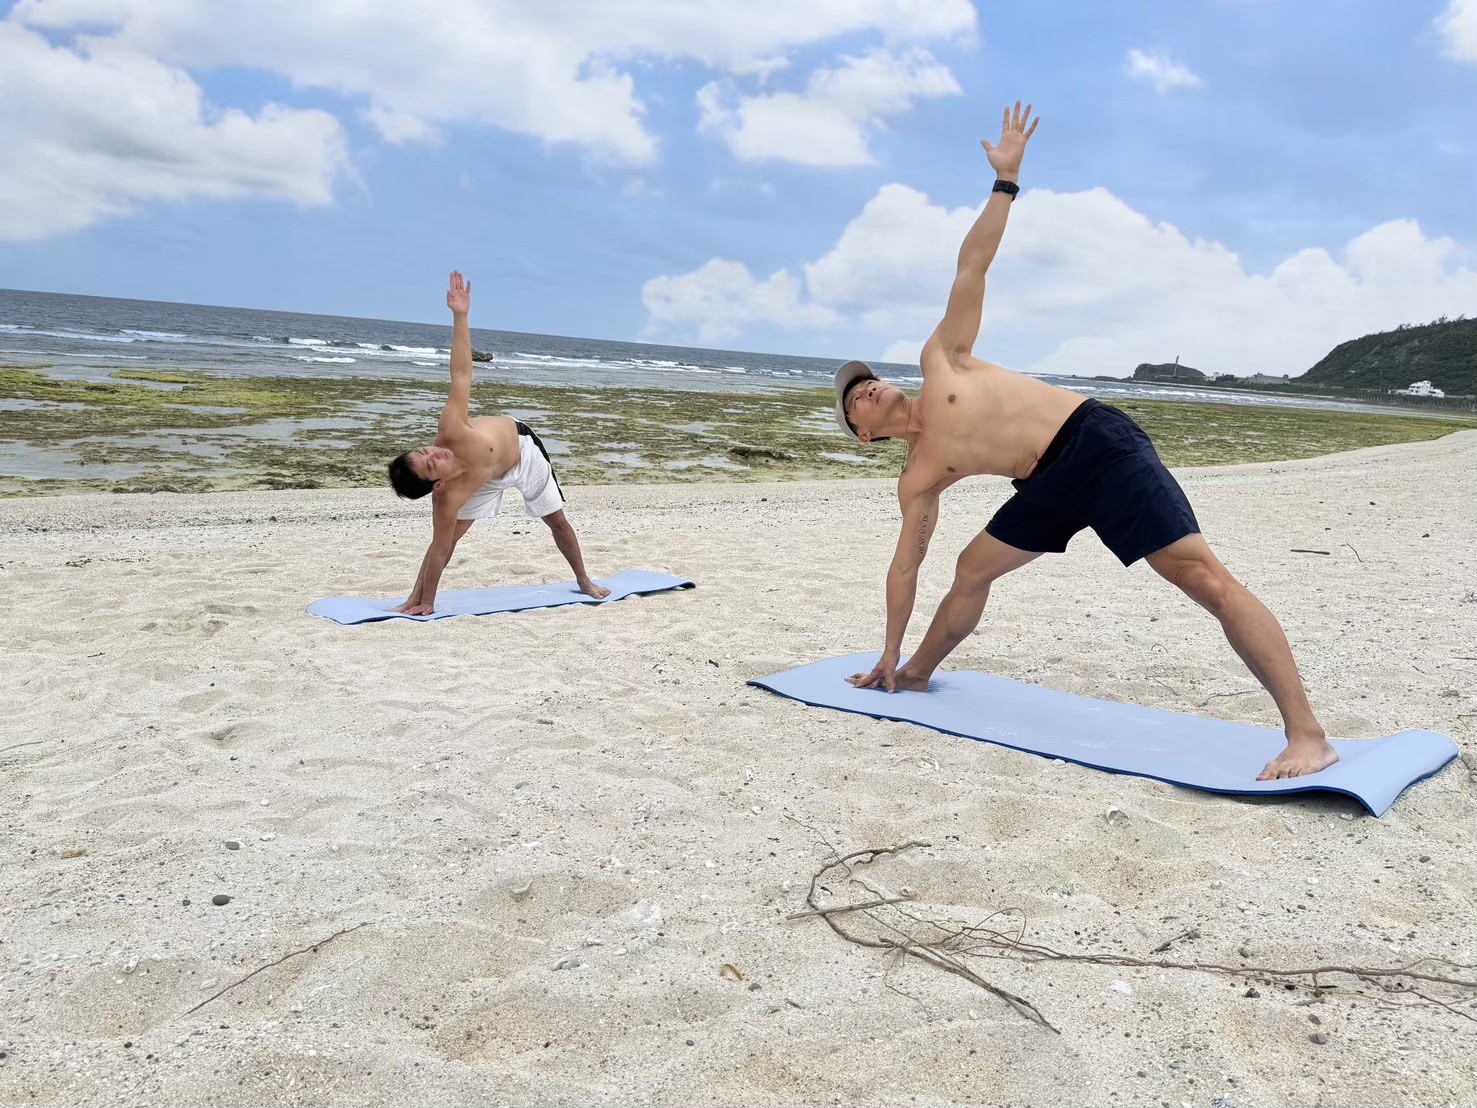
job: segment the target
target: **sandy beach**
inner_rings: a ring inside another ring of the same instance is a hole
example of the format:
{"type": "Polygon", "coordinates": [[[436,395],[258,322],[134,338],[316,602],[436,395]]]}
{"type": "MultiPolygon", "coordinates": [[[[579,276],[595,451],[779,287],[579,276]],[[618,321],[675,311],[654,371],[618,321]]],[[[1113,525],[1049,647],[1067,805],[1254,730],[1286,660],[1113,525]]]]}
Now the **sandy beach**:
{"type": "MultiPolygon", "coordinates": [[[[897,534],[894,483],[871,480],[573,488],[569,510],[596,576],[636,567],[690,576],[699,588],[606,606],[346,628],[303,614],[311,600],[340,593],[403,594],[429,536],[428,512],[379,490],[75,496],[0,501],[0,581],[7,595],[0,739],[5,864],[0,874],[0,1103],[37,1105],[912,1104],[1082,1105],[1469,1105],[1476,1099],[1477,997],[1431,984],[1432,1002],[1343,976],[1325,993],[1236,974],[987,956],[967,960],[980,976],[1036,1005],[1059,1035],[957,975],[845,942],[817,918],[787,920],[832,852],[925,842],[825,885],[825,904],[912,892],[918,915],[972,921],[1019,908],[1029,941],[1067,952],[1151,957],[1234,965],[1399,967],[1424,956],[1476,963],[1477,431],[1307,460],[1179,471],[1212,546],[1285,624],[1316,709],[1332,735],[1357,738],[1422,727],[1452,735],[1464,755],[1375,820],[1341,797],[1242,800],[1118,776],[910,727],[809,708],[743,684],[749,678],[838,653],[881,648],[883,575],[897,534]]],[[[983,625],[949,664],[1098,697],[1270,725],[1277,715],[1210,618],[1140,565],[1127,572],[1087,534],[997,585],[983,625]]],[[[465,540],[442,588],[562,581],[567,573],[542,527],[516,507],[465,540]]],[[[990,478],[947,494],[908,642],[915,645],[950,579],[953,556],[1009,492],[990,478]]]]}

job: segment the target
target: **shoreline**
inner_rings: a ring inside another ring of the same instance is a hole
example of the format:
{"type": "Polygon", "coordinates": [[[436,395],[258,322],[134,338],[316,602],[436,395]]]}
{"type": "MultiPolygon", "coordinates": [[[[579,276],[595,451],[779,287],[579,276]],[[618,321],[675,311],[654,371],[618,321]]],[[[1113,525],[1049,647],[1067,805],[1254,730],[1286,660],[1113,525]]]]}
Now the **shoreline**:
{"type": "Polygon", "coordinates": [[[1323,400],[1361,407],[1377,413],[1442,418],[1460,418],[1477,412],[1477,400],[1469,396],[1446,397],[1442,403],[1431,402],[1429,398],[1414,396],[1399,398],[1389,392],[1381,396],[1373,390],[1355,390],[1351,392],[1333,392],[1316,385],[1237,384],[1217,381],[1186,381],[1095,376],[1080,376],[1082,381],[1129,381],[1146,386],[1163,387],[1193,391],[1223,392],[1229,395],[1256,394],[1294,400],[1323,400]]]}
{"type": "MultiPolygon", "coordinates": [[[[245,489],[382,487],[384,466],[395,453],[433,437],[443,392],[425,382],[360,378],[245,377],[139,368],[116,370],[101,381],[60,380],[22,369],[0,367],[0,471],[0,499],[91,492],[212,492],[245,489]]],[[[897,474],[906,454],[902,443],[863,448],[842,437],[832,424],[830,390],[790,388],[730,392],[659,389],[560,388],[484,382],[472,395],[498,401],[481,414],[506,414],[524,420],[541,433],[562,479],[572,485],[861,477],[897,474]]],[[[1342,410],[1133,399],[1117,404],[1144,425],[1170,467],[1267,461],[1314,456],[1385,443],[1430,439],[1476,425],[1477,420],[1342,410]]]]}

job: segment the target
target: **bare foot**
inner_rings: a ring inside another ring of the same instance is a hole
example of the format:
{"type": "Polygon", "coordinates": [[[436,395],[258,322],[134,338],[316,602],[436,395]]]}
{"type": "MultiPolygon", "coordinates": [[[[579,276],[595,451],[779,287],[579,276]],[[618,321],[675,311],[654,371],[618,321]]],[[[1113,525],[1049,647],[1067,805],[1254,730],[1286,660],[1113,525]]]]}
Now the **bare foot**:
{"type": "Polygon", "coordinates": [[[926,692],[928,688],[930,675],[911,673],[905,665],[897,671],[895,677],[895,688],[898,690],[926,692]]]}
{"type": "Polygon", "coordinates": [[[1267,765],[1256,780],[1263,781],[1294,778],[1318,772],[1336,763],[1339,759],[1338,753],[1326,740],[1321,731],[1313,735],[1297,738],[1289,737],[1287,746],[1281,754],[1267,765]]]}
{"type": "Polygon", "coordinates": [[[580,583],[580,590],[584,593],[596,599],[604,599],[610,595],[610,590],[596,583],[592,580],[587,580],[580,583]]]}

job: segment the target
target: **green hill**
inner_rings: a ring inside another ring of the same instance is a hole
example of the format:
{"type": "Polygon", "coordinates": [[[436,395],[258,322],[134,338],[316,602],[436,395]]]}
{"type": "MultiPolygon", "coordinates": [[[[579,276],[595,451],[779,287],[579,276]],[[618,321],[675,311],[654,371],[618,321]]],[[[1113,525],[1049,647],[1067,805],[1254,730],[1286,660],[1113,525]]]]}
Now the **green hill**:
{"type": "Polygon", "coordinates": [[[1341,343],[1302,376],[1292,379],[1292,384],[1387,390],[1404,388],[1417,381],[1427,380],[1450,395],[1472,395],[1477,392],[1477,318],[1442,319],[1426,325],[1403,325],[1392,331],[1373,334],[1341,343]]]}

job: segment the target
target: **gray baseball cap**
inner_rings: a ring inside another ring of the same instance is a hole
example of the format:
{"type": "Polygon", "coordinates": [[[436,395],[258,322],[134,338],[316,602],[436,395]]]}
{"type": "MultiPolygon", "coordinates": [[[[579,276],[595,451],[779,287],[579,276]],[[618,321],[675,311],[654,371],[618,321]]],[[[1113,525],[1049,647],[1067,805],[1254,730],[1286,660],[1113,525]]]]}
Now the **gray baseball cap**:
{"type": "Polygon", "coordinates": [[[876,375],[866,363],[854,360],[846,363],[839,368],[835,376],[836,402],[835,415],[840,428],[854,441],[861,441],[846,416],[843,403],[847,390],[855,381],[863,379],[876,379],[876,375]]]}

